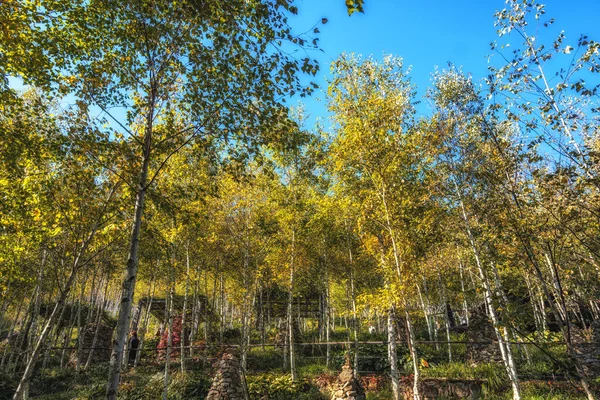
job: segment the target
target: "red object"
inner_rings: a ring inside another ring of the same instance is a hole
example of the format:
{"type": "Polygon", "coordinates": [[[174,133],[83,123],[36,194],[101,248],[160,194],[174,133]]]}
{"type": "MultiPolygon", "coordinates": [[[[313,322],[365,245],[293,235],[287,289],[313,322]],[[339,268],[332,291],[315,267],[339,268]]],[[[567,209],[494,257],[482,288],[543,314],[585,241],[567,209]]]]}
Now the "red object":
{"type": "MultiPolygon", "coordinates": [[[[182,318],[180,315],[173,318],[173,329],[171,349],[171,355],[178,352],[180,349],[182,329],[182,318]]],[[[164,332],[157,346],[160,355],[164,355],[168,344],[168,338],[169,332],[167,327],[164,332]]]]}

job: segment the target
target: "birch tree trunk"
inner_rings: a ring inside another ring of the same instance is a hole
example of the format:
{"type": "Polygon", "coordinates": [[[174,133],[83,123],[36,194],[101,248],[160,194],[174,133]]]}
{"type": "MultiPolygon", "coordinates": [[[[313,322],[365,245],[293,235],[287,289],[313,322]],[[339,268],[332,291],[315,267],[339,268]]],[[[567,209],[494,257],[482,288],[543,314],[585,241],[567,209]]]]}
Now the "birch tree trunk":
{"type": "Polygon", "coordinates": [[[459,262],[459,268],[461,287],[461,291],[463,298],[463,309],[465,321],[467,326],[469,325],[469,312],[465,289],[463,274],[463,263],[461,259],[459,262]]]}
{"type": "Polygon", "coordinates": [[[170,280],[168,316],[167,315],[168,325],[168,331],[166,352],[165,356],[164,379],[164,386],[163,391],[162,400],[167,400],[168,398],[169,377],[170,359],[172,349],[173,327],[173,308],[174,286],[174,282],[172,278],[170,280]]]}
{"type": "Polygon", "coordinates": [[[396,337],[396,333],[394,319],[394,311],[392,307],[388,310],[387,323],[388,349],[388,360],[390,364],[390,373],[392,386],[393,400],[400,400],[401,396],[399,382],[398,360],[397,355],[396,337]]]}
{"type": "Polygon", "coordinates": [[[180,347],[180,362],[181,372],[184,373],[186,369],[185,364],[185,359],[186,349],[185,345],[186,341],[186,326],[187,320],[186,316],[188,299],[189,285],[190,284],[189,277],[190,266],[189,253],[189,242],[186,245],[186,280],[185,287],[183,308],[182,313],[180,347]]]}
{"type": "Polygon", "coordinates": [[[116,334],[113,345],[109,368],[108,381],[106,393],[107,400],[117,400],[123,354],[127,336],[136,282],[139,257],[139,243],[144,204],[146,195],[150,157],[152,146],[153,127],[157,92],[156,83],[153,78],[149,95],[143,146],[143,157],[137,190],[135,207],[129,246],[129,253],[127,263],[127,274],[122,286],[121,300],[119,304],[118,322],[116,328],[116,334]]]}
{"type": "Polygon", "coordinates": [[[408,335],[408,345],[412,360],[413,360],[413,400],[419,400],[421,399],[419,387],[420,385],[420,378],[419,359],[417,354],[415,336],[410,316],[408,312],[408,308],[406,303],[404,304],[405,312],[406,324],[408,335]]]}
{"type": "Polygon", "coordinates": [[[292,233],[292,246],[290,268],[290,291],[288,299],[288,326],[289,348],[289,354],[290,370],[292,381],[296,381],[297,377],[295,361],[294,335],[293,306],[294,281],[295,277],[295,231],[293,228],[292,233]]]}
{"type": "Polygon", "coordinates": [[[325,283],[326,287],[325,294],[325,305],[324,309],[325,315],[325,324],[324,328],[326,347],[326,366],[329,367],[330,363],[331,350],[330,341],[331,319],[330,300],[329,277],[328,270],[326,267],[325,272],[325,283]]]}

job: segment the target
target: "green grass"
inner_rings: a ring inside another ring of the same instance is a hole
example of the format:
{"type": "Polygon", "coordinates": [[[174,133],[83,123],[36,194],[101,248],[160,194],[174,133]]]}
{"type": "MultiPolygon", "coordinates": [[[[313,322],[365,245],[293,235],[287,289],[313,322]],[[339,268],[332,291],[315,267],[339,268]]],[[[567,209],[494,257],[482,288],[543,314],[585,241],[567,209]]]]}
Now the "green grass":
{"type": "MultiPolygon", "coordinates": [[[[47,400],[97,400],[104,399],[108,368],[108,364],[100,364],[78,374],[73,370],[53,368],[40,371],[32,382],[30,393],[32,399],[47,400]]],[[[119,395],[119,400],[154,400],[162,397],[163,385],[163,379],[162,366],[143,366],[133,370],[123,372],[119,395]]],[[[210,386],[210,379],[203,370],[193,369],[184,374],[176,371],[174,366],[168,390],[168,400],[204,399],[210,386]]]]}
{"type": "Polygon", "coordinates": [[[73,369],[69,368],[62,369],[58,368],[51,368],[39,371],[32,382],[30,389],[30,396],[35,399],[52,400],[90,399],[100,399],[104,397],[105,390],[108,373],[108,366],[104,364],[100,364],[89,367],[89,369],[78,374],[73,369]]]}

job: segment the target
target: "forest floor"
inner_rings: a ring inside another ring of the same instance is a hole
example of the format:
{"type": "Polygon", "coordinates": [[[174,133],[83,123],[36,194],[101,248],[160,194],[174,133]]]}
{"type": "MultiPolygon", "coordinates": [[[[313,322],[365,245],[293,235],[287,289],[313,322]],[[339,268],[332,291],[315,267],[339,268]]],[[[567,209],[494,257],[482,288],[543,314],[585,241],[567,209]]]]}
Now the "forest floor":
{"type": "MultiPolygon", "coordinates": [[[[252,347],[247,358],[246,381],[251,400],[329,400],[348,351],[348,346],[344,344],[330,346],[329,366],[326,365],[326,347],[316,342],[316,338],[306,337],[315,340],[314,345],[297,346],[296,361],[298,379],[293,382],[288,369],[284,368],[282,349],[274,346],[252,347]]],[[[433,383],[446,381],[465,382],[479,382],[481,395],[475,398],[495,399],[511,399],[512,395],[503,366],[498,363],[490,362],[474,365],[468,362],[466,346],[458,344],[451,347],[453,362],[449,362],[448,346],[420,345],[422,379],[433,383]]],[[[583,392],[565,378],[568,374],[561,365],[565,365],[564,349],[555,346],[543,350],[530,347],[526,357],[519,349],[515,353],[522,382],[522,398],[530,400],[586,399],[583,392]]],[[[30,398],[42,400],[104,400],[108,369],[108,362],[96,363],[78,373],[72,365],[60,366],[59,361],[51,358],[46,367],[36,372],[30,390],[30,398]]],[[[208,393],[215,370],[213,364],[221,346],[216,345],[195,352],[186,362],[186,372],[181,372],[178,353],[173,355],[169,371],[168,400],[204,399],[208,393]]],[[[119,400],[160,400],[163,394],[165,364],[156,349],[157,341],[147,340],[138,366],[124,370],[119,391],[119,400]]],[[[387,350],[383,335],[370,335],[359,338],[366,344],[360,346],[359,375],[368,400],[392,399],[387,350]]],[[[410,385],[412,366],[407,349],[399,347],[399,368],[401,375],[401,383],[410,385]]],[[[15,378],[0,375],[0,400],[10,400],[16,386],[15,378]]],[[[333,332],[331,340],[342,342],[347,338],[347,332],[333,332]]],[[[596,377],[591,383],[600,390],[600,377],[596,377]]],[[[459,335],[452,340],[461,340],[459,335]]]]}
{"type": "MultiPolygon", "coordinates": [[[[290,374],[281,368],[281,352],[274,349],[258,349],[253,350],[248,360],[247,382],[251,400],[267,398],[271,400],[327,400],[331,398],[331,387],[341,369],[343,355],[341,351],[332,351],[331,368],[327,367],[309,355],[298,355],[298,381],[292,382],[290,374]]],[[[56,366],[38,371],[31,387],[30,395],[32,399],[47,400],[92,400],[104,398],[108,363],[98,363],[79,373],[72,368],[62,368],[56,366]]],[[[486,364],[467,369],[462,363],[451,363],[437,363],[423,369],[423,379],[450,378],[479,379],[483,382],[482,399],[511,399],[511,393],[501,367],[495,364],[486,364]]],[[[185,373],[180,372],[178,363],[172,363],[168,393],[169,400],[204,399],[209,389],[214,371],[207,359],[193,358],[186,363],[187,369],[185,373]]],[[[119,398],[125,400],[152,400],[161,399],[164,388],[164,362],[144,360],[138,367],[129,369],[123,374],[119,398]]],[[[527,371],[528,380],[522,382],[523,399],[585,399],[583,393],[562,379],[547,379],[546,366],[537,364],[527,371]]],[[[366,389],[367,400],[382,400],[391,398],[389,377],[383,373],[362,374],[362,382],[366,389]]],[[[0,400],[9,399],[15,383],[5,378],[0,382],[0,400]]],[[[409,376],[408,371],[404,370],[403,379],[409,376]]],[[[595,383],[600,384],[598,378],[595,383]]]]}

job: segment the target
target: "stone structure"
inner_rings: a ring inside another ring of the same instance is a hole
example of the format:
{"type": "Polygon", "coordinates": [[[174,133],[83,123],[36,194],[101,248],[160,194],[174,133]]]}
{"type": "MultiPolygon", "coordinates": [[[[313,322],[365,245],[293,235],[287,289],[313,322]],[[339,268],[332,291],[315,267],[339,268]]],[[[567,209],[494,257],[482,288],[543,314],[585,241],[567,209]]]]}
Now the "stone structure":
{"type": "Polygon", "coordinates": [[[470,365],[477,365],[487,363],[502,363],[502,358],[497,339],[492,323],[483,309],[479,308],[472,313],[469,321],[469,325],[461,325],[451,329],[453,333],[465,333],[467,341],[472,343],[467,345],[466,352],[467,360],[470,365]]]}
{"type": "MultiPolygon", "coordinates": [[[[112,346],[113,326],[108,326],[104,324],[99,324],[96,342],[94,345],[93,339],[96,332],[96,323],[90,323],[82,328],[82,337],[83,341],[82,346],[81,363],[85,364],[89,356],[90,351],[92,351],[91,363],[105,362],[110,360],[112,346]]],[[[69,358],[69,362],[73,365],[75,365],[77,357],[77,351],[73,350],[69,358]]]]}
{"type": "Polygon", "coordinates": [[[574,326],[571,330],[573,345],[576,356],[579,360],[584,370],[589,377],[594,377],[600,375],[600,344],[600,322],[596,322],[586,329],[581,329],[574,326]]]}
{"type": "Polygon", "coordinates": [[[217,360],[213,366],[216,370],[211,387],[205,400],[248,400],[249,398],[245,379],[238,359],[234,349],[228,348],[223,353],[219,360],[217,360]]]}
{"type": "MultiPolygon", "coordinates": [[[[423,400],[448,399],[479,399],[483,398],[482,389],[482,382],[478,380],[458,380],[439,378],[426,378],[421,381],[420,387],[421,397],[423,400]]],[[[412,379],[402,379],[400,384],[404,400],[413,400],[413,383],[412,379]]]]}
{"type": "Polygon", "coordinates": [[[342,368],[342,372],[338,376],[337,380],[333,386],[333,391],[332,400],[365,400],[366,398],[365,392],[359,380],[354,375],[349,356],[347,354],[345,364],[342,368]]]}
{"type": "MultiPolygon", "coordinates": [[[[288,325],[284,320],[284,323],[279,326],[276,334],[274,338],[275,346],[278,348],[282,348],[286,346],[288,333],[288,325]]],[[[296,318],[293,318],[294,343],[303,343],[303,336],[300,327],[296,318]]]]}

